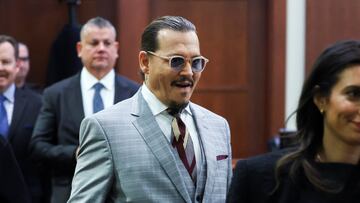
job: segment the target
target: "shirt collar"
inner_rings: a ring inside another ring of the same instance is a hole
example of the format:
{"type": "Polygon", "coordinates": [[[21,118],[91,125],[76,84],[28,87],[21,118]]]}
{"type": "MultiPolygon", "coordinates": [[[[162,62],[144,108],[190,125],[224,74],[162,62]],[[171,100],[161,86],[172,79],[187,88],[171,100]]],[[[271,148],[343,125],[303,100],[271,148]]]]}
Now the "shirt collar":
{"type": "MultiPolygon", "coordinates": [[[[148,104],[154,116],[155,116],[161,113],[167,109],[168,107],[159,100],[150,90],[144,82],[141,89],[141,92],[145,100],[148,104]]],[[[187,105],[184,109],[182,113],[187,113],[191,115],[192,115],[189,105],[187,105]]]]}
{"type": "Polygon", "coordinates": [[[99,82],[104,85],[105,89],[110,90],[111,90],[114,88],[115,78],[115,73],[114,69],[113,69],[101,79],[99,80],[94,76],[84,67],[83,68],[81,72],[81,80],[83,83],[85,89],[88,90],[92,89],[94,85],[95,84],[99,82]]]}
{"type": "Polygon", "coordinates": [[[15,89],[15,85],[14,83],[10,85],[4,93],[3,91],[3,94],[7,101],[11,102],[9,103],[14,103],[15,91],[16,87],[15,89]]]}

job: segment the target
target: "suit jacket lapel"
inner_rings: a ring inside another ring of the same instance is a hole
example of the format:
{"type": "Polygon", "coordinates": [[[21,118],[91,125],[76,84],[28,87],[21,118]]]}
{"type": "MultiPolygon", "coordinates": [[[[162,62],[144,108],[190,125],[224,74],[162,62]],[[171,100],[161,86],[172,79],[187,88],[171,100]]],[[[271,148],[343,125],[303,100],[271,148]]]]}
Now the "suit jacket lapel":
{"type": "Polygon", "coordinates": [[[204,114],[195,107],[190,103],[190,107],[193,114],[193,116],[198,132],[203,148],[205,154],[205,158],[207,167],[207,175],[205,188],[204,193],[211,193],[213,188],[214,183],[214,179],[211,177],[214,177],[216,173],[217,167],[216,159],[217,153],[216,155],[217,150],[210,146],[214,145],[213,141],[209,135],[212,135],[213,133],[209,127],[207,127],[211,125],[208,123],[206,115],[204,114]]]}
{"type": "Polygon", "coordinates": [[[18,127],[19,122],[23,112],[27,112],[23,110],[26,106],[26,100],[25,96],[22,91],[17,88],[16,88],[15,92],[14,101],[14,105],[12,118],[10,127],[9,132],[9,139],[12,139],[15,129],[19,128],[18,127]]]}
{"type": "Polygon", "coordinates": [[[192,201],[186,189],[186,186],[184,181],[177,166],[175,158],[170,147],[170,145],[157,123],[151,111],[146,102],[143,98],[141,92],[141,87],[140,90],[136,93],[138,98],[133,107],[133,115],[140,117],[132,123],[136,127],[143,138],[145,142],[149,147],[159,162],[178,191],[187,203],[192,201]]]}
{"type": "Polygon", "coordinates": [[[82,95],[80,83],[80,74],[76,74],[72,79],[69,83],[69,84],[64,91],[64,106],[69,108],[64,110],[67,112],[63,112],[68,115],[68,118],[75,121],[74,123],[78,124],[79,127],[81,122],[84,117],[84,111],[82,99],[82,95]]]}

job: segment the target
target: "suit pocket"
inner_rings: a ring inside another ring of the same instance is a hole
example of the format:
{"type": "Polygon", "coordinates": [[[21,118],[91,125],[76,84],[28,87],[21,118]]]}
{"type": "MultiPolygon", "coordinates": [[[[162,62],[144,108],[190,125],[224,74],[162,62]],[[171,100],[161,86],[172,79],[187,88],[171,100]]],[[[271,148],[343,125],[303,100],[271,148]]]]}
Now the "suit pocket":
{"type": "Polygon", "coordinates": [[[217,161],[223,160],[228,158],[228,155],[217,155],[216,158],[217,161]]]}

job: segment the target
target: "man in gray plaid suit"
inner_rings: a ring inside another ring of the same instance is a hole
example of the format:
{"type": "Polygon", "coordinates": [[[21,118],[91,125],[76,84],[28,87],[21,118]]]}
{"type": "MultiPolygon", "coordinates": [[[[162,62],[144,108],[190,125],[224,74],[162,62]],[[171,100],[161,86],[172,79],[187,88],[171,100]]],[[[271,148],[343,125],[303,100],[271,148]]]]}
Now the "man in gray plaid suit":
{"type": "Polygon", "coordinates": [[[227,120],[191,102],[190,98],[208,60],[200,54],[200,48],[195,26],[185,18],[177,16],[163,16],[150,23],[143,32],[139,60],[141,70],[143,74],[144,84],[134,96],[83,120],[80,131],[80,148],[75,173],[72,184],[71,196],[68,202],[172,202],[225,202],[226,194],[228,190],[232,174],[231,159],[230,132],[227,120]],[[182,123],[181,133],[183,145],[175,147],[174,142],[174,129],[171,125],[175,118],[168,113],[169,109],[176,110],[178,118],[182,123]],[[195,173],[191,173],[185,160],[188,155],[195,157],[195,173]],[[185,143],[191,139],[191,152],[187,152],[185,143]]]}

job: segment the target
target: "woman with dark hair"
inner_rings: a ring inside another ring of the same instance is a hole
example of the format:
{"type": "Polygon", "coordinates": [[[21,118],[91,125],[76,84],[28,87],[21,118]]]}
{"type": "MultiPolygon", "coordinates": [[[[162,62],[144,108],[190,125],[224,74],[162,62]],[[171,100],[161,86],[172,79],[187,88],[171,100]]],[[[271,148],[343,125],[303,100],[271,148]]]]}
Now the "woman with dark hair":
{"type": "Polygon", "coordinates": [[[297,135],[298,147],[283,150],[239,161],[236,166],[228,197],[227,202],[236,202],[253,203],[262,202],[291,203],[295,202],[304,203],[360,202],[360,65],[360,41],[343,41],[335,44],[326,49],[318,58],[311,73],[305,82],[301,93],[296,113],[297,135]]]}

